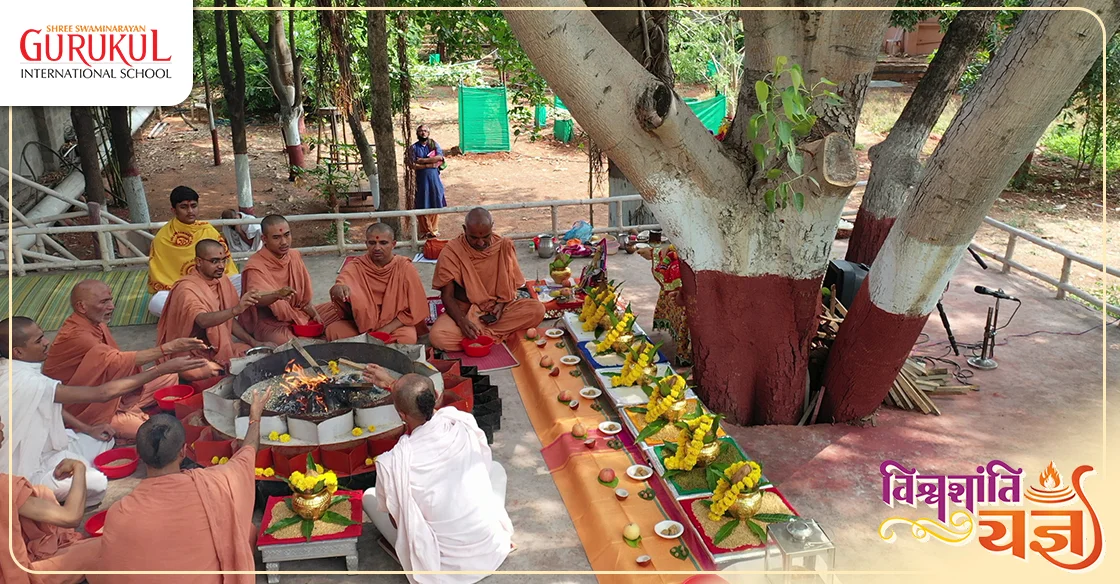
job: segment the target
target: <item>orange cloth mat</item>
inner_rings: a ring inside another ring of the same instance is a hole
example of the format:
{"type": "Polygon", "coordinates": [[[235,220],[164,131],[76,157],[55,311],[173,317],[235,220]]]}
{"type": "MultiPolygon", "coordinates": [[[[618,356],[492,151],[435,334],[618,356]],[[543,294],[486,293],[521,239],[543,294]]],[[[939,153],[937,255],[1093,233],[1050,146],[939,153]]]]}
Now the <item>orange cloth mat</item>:
{"type": "MultiPolygon", "coordinates": [[[[594,571],[633,571],[628,575],[598,575],[600,583],[678,583],[687,578],[687,574],[654,574],[657,570],[694,572],[701,570],[692,557],[681,560],[671,556],[670,549],[683,543],[680,539],[667,540],[656,535],[653,526],[669,517],[656,500],[644,500],[637,494],[647,486],[626,476],[626,468],[635,463],[628,451],[598,448],[582,451],[573,448],[565,464],[553,467],[553,478],[568,510],[594,571]],[[629,490],[629,497],[624,501],[617,500],[614,490],[598,483],[598,475],[602,468],[613,468],[618,479],[617,487],[629,490]],[[642,532],[642,541],[638,548],[632,548],[622,538],[622,529],[629,523],[638,523],[642,532]],[[653,562],[644,568],[637,565],[636,558],[648,554],[653,562]]],[[[510,340],[509,344],[522,365],[513,369],[513,374],[530,419],[542,443],[547,447],[568,433],[578,420],[590,431],[607,419],[605,414],[590,407],[592,401],[578,396],[578,390],[584,386],[582,379],[569,375],[570,367],[559,364],[559,357],[568,354],[569,341],[565,338],[565,348],[555,347],[557,340],[551,338],[544,349],[525,339],[510,340]],[[543,354],[551,357],[561,369],[559,377],[550,377],[547,369],[538,366],[543,354]],[[555,398],[561,390],[568,390],[581,405],[574,411],[555,398]]]]}

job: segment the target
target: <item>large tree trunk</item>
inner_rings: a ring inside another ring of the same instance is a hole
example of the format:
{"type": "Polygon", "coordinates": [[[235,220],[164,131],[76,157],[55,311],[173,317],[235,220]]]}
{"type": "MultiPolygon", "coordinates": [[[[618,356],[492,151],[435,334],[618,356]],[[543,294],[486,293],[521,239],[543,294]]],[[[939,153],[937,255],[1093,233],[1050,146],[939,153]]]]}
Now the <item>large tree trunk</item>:
{"type": "MultiPolygon", "coordinates": [[[[214,11],[215,19],[216,40],[219,71],[223,86],[227,109],[230,118],[234,157],[238,205],[241,212],[253,214],[253,202],[250,167],[247,154],[246,121],[244,108],[245,98],[245,72],[238,29],[236,11],[214,11]],[[232,53],[232,71],[230,64],[232,53]]],[[[236,0],[225,0],[225,7],[236,7],[236,0]]],[[[215,7],[223,6],[223,0],[215,0],[215,7]]]]}
{"type": "MultiPolygon", "coordinates": [[[[399,89],[401,96],[401,126],[406,152],[412,143],[411,94],[411,81],[408,52],[407,37],[407,32],[409,28],[409,16],[407,11],[399,11],[396,15],[396,21],[398,33],[396,54],[399,71],[399,89]]],[[[415,205],[415,172],[405,167],[404,172],[404,188],[405,200],[404,209],[411,210],[415,205]]],[[[409,225],[414,220],[409,218],[409,225]]]]}
{"type": "Polygon", "coordinates": [[[129,111],[129,107],[123,106],[108,106],[113,153],[117,160],[121,172],[123,193],[128,205],[130,221],[134,223],[150,223],[150,216],[144,186],[140,176],[140,172],[135,160],[129,111]]]}
{"type": "MultiPolygon", "coordinates": [[[[339,79],[338,103],[342,108],[353,134],[356,148],[359,154],[363,171],[368,180],[372,192],[380,192],[379,179],[376,161],[362,125],[363,104],[354,98],[356,87],[350,65],[351,51],[346,30],[347,12],[321,11],[323,22],[330,34],[332,49],[335,53],[338,67],[339,79]]],[[[316,0],[320,7],[331,7],[331,0],[316,0]]]]}
{"type": "MultiPolygon", "coordinates": [[[[377,154],[376,159],[380,184],[380,191],[373,191],[378,209],[384,211],[394,211],[400,208],[400,189],[397,177],[395,142],[393,128],[392,94],[390,86],[387,26],[387,13],[383,10],[371,10],[367,13],[367,51],[371,72],[371,92],[372,104],[370,118],[377,154]]],[[[399,219],[392,218],[382,220],[393,228],[399,238],[401,234],[399,219]]],[[[366,0],[366,7],[385,8],[385,0],[366,0]]]]}
{"type": "MultiPolygon", "coordinates": [[[[851,139],[890,12],[745,12],[742,18],[748,41],[745,72],[751,78],[739,95],[739,115],[725,142],[716,141],[674,91],[633,60],[598,21],[584,11],[507,11],[506,16],[525,51],[584,128],[635,185],[687,262],[686,296],[699,391],[704,401],[736,423],[795,423],[800,415],[805,394],[809,341],[819,310],[819,287],[844,201],[856,181],[857,166],[851,139]],[[777,183],[766,178],[767,168],[778,168],[789,176],[788,166],[770,159],[761,169],[750,155],[754,142],[747,139],[745,118],[758,111],[753,82],[769,71],[780,54],[801,65],[810,86],[823,75],[839,84],[835,89],[846,101],[838,106],[815,105],[820,117],[812,134],[798,146],[805,156],[804,172],[818,181],[820,188],[801,177],[793,186],[806,195],[803,209],[767,210],[762,194],[777,183]]],[[[560,9],[581,6],[572,0],[554,0],[546,4],[560,9]]],[[[529,2],[509,0],[503,6],[525,6],[529,2]]],[[[885,1],[861,5],[894,4],[885,1]]]]}
{"type": "MultiPolygon", "coordinates": [[[[986,35],[997,11],[960,11],[953,20],[924,76],[918,84],[897,121],[884,141],[871,147],[867,152],[872,165],[868,183],[857,216],[845,260],[871,265],[874,260],[909,192],[917,183],[923,171],[919,157],[932,129],[957,88],[962,74],[986,35]]],[[[979,7],[1002,5],[1002,0],[967,0],[962,6],[979,7]]]]}
{"type": "MultiPolygon", "coordinates": [[[[247,31],[266,59],[269,81],[279,104],[281,128],[290,167],[289,181],[294,181],[296,169],[304,166],[304,152],[301,144],[300,127],[303,114],[302,99],[302,59],[293,51],[294,39],[294,12],[288,12],[290,41],[285,36],[282,11],[270,11],[265,13],[269,24],[269,35],[267,41],[258,34],[249,18],[243,14],[243,23],[247,31]]],[[[268,6],[275,8],[283,7],[281,0],[268,0],[268,6]]]]}
{"type": "MultiPolygon", "coordinates": [[[[1029,153],[1102,51],[1101,27],[1091,15],[1074,11],[1034,11],[1025,13],[964,104],[928,162],[926,171],[886,240],[844,322],[829,355],[825,380],[826,391],[822,414],[836,421],[848,421],[871,414],[881,403],[962,256],[986,214],[1025,156],[1029,153]]],[[[1097,11],[1105,26],[1105,40],[1116,31],[1120,15],[1115,0],[1086,0],[1077,4],[1097,11]]],[[[1057,0],[1047,5],[1064,6],[1072,3],[1057,0]]]]}
{"type": "Polygon", "coordinates": [[[78,152],[80,159],[80,167],[84,177],[86,201],[105,205],[106,197],[99,156],[99,145],[90,106],[71,106],[70,111],[72,124],[76,135],[78,152]]]}

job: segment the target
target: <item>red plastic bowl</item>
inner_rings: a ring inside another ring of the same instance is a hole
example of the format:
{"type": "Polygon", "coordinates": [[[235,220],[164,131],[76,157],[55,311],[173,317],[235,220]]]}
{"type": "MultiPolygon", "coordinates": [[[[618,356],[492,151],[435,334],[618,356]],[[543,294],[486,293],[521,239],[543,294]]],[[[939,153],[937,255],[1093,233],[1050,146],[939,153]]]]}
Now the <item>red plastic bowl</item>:
{"type": "Polygon", "coordinates": [[[369,335],[385,343],[390,343],[392,340],[392,336],[388,333],[377,331],[370,331],[369,335]]]}
{"type": "Polygon", "coordinates": [[[293,325],[293,331],[295,335],[307,338],[315,338],[320,336],[324,333],[325,328],[321,323],[315,322],[310,322],[305,325],[293,325]]]}
{"type": "Polygon", "coordinates": [[[129,476],[135,471],[139,463],[139,458],[136,449],[129,447],[127,448],[115,448],[98,455],[93,461],[96,468],[104,474],[110,479],[117,479],[129,476]],[[122,459],[127,459],[131,462],[120,466],[108,467],[103,465],[122,459]]]}
{"type": "Polygon", "coordinates": [[[173,411],[177,402],[194,395],[195,391],[194,386],[181,384],[166,387],[155,391],[153,396],[158,403],[160,408],[165,411],[173,411]]]}
{"type": "Polygon", "coordinates": [[[475,357],[483,357],[489,355],[494,345],[494,339],[488,336],[482,335],[474,339],[468,339],[464,338],[460,343],[463,350],[468,356],[475,357]]]}
{"type": "Polygon", "coordinates": [[[94,515],[87,519],[84,526],[85,531],[92,537],[99,537],[102,535],[101,531],[104,526],[108,510],[105,510],[94,515]]]}

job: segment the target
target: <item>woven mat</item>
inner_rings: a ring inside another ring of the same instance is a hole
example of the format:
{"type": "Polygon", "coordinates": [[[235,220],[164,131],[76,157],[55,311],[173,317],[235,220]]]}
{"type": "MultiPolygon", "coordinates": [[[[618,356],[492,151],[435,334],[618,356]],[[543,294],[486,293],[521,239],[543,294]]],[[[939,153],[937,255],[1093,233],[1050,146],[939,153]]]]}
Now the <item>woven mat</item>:
{"type": "Polygon", "coordinates": [[[30,274],[23,276],[15,276],[4,283],[2,290],[5,298],[10,292],[14,314],[33,318],[44,331],[57,331],[71,312],[69,301],[70,290],[79,282],[88,279],[102,280],[112,289],[115,310],[109,326],[122,326],[148,324],[154,324],[159,320],[147,310],[151,295],[147,290],[148,270],[117,270],[106,272],[74,272],[62,274],[30,274]]]}

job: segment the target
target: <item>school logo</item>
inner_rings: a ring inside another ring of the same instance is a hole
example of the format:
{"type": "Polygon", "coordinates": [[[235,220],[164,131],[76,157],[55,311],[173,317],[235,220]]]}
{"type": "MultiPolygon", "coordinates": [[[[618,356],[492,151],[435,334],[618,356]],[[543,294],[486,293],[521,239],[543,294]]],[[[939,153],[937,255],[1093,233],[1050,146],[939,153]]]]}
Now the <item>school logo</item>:
{"type": "Polygon", "coordinates": [[[6,105],[64,106],[69,105],[131,105],[179,103],[189,94],[193,75],[193,53],[192,8],[190,0],[111,0],[53,0],[49,2],[28,2],[6,7],[4,19],[0,19],[0,38],[4,39],[8,49],[0,51],[0,76],[6,88],[6,105]]]}
{"type": "Polygon", "coordinates": [[[918,503],[937,509],[937,518],[922,518],[915,520],[899,517],[887,518],[879,527],[879,536],[888,543],[896,540],[896,529],[908,526],[911,535],[921,541],[936,539],[951,545],[966,545],[977,539],[982,547],[996,554],[1009,555],[1028,562],[1028,551],[1067,571],[1076,572],[1092,569],[1100,562],[1104,551],[1103,535],[1099,519],[1084,493],[1083,484],[1085,478],[1095,472],[1092,466],[1084,465],[1075,468],[1067,483],[1053,461],[1037,475],[1037,483],[1024,488],[1023,469],[1013,469],[1003,461],[992,460],[985,466],[976,466],[976,474],[960,475],[922,475],[894,461],[885,461],[881,466],[883,502],[892,507],[899,502],[916,508],[918,503]],[[949,512],[950,505],[961,508],[949,512]]]}

